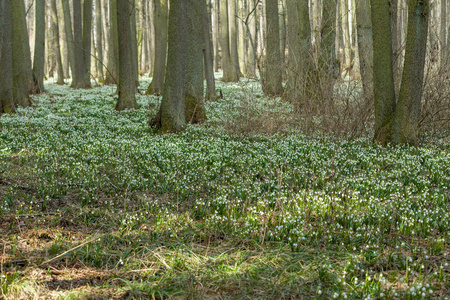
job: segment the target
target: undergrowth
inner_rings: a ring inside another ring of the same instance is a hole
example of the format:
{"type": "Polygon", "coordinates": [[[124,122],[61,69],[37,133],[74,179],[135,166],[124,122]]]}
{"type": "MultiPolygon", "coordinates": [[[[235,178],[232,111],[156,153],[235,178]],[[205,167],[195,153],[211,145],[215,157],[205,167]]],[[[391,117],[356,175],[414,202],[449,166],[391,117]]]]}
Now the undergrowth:
{"type": "Polygon", "coordinates": [[[257,82],[244,80],[236,84],[217,83],[225,98],[207,103],[208,123],[190,126],[181,134],[158,135],[148,126],[149,106],[155,113],[160,97],[138,95],[139,111],[114,112],[115,89],[109,86],[80,91],[65,86],[47,85],[48,93],[34,98],[34,108],[19,109],[17,114],[2,116],[0,138],[0,212],[1,260],[0,297],[7,299],[111,299],[203,299],[291,299],[295,298],[338,299],[440,299],[449,297],[450,191],[449,139],[429,137],[421,147],[382,147],[374,144],[367,133],[356,138],[328,135],[319,130],[324,120],[310,118],[318,125],[309,131],[289,105],[281,100],[264,98],[257,82]]]}

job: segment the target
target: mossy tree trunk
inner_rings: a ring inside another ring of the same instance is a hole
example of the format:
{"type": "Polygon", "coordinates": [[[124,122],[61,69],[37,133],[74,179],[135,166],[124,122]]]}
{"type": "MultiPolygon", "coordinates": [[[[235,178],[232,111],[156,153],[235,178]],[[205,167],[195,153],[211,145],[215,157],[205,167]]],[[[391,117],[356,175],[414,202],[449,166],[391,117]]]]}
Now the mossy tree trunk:
{"type": "Polygon", "coordinates": [[[137,92],[137,88],[139,85],[139,67],[138,54],[137,33],[137,29],[136,10],[135,1],[129,1],[130,5],[130,24],[131,36],[130,34],[131,42],[131,49],[132,65],[133,77],[137,92]]]}
{"type": "Polygon", "coordinates": [[[33,93],[38,94],[45,91],[44,86],[44,75],[45,53],[45,38],[46,28],[45,11],[46,5],[45,0],[35,0],[34,10],[35,14],[34,23],[34,48],[33,71],[33,93]]]}
{"type": "Polygon", "coordinates": [[[357,27],[358,45],[360,65],[360,71],[365,100],[371,103],[373,100],[373,54],[372,31],[371,13],[369,0],[358,0],[356,3],[356,17],[357,27]]]}
{"type": "Polygon", "coordinates": [[[2,113],[9,113],[14,111],[13,85],[12,68],[12,35],[11,12],[10,0],[2,0],[0,3],[0,28],[3,28],[0,31],[0,117],[2,113]]]}
{"type": "Polygon", "coordinates": [[[130,19],[130,4],[128,0],[117,0],[116,4],[117,10],[118,31],[119,45],[119,74],[118,93],[119,97],[116,106],[116,110],[133,109],[138,108],[135,96],[136,89],[133,64],[132,40],[131,35],[132,35],[130,19]]]}
{"type": "Polygon", "coordinates": [[[429,20],[430,4],[428,0],[410,0],[408,3],[408,22],[404,69],[403,70],[401,86],[397,105],[392,123],[392,133],[390,141],[395,144],[404,144],[417,145],[418,141],[418,128],[420,115],[423,86],[424,70],[428,32],[428,24],[429,20]]]}
{"type": "Polygon", "coordinates": [[[265,77],[264,92],[266,95],[273,96],[281,95],[283,91],[282,82],[282,66],[280,50],[279,24],[278,7],[278,0],[266,0],[266,68],[264,76],[265,77]]]}
{"type": "Polygon", "coordinates": [[[440,0],[441,11],[440,12],[440,41],[441,47],[440,56],[441,68],[444,72],[444,68],[447,64],[448,56],[449,49],[448,51],[447,32],[447,20],[447,4],[448,0],[440,0]]]}
{"type": "Polygon", "coordinates": [[[152,94],[159,95],[162,93],[164,86],[164,81],[166,68],[167,48],[167,22],[168,4],[168,0],[154,0],[154,17],[153,19],[155,35],[154,68],[153,72],[152,81],[147,90],[146,94],[152,94]]]}
{"type": "Polygon", "coordinates": [[[57,84],[63,85],[64,83],[64,73],[61,55],[60,37],[59,33],[58,12],[56,4],[56,0],[51,0],[51,26],[54,38],[54,42],[55,47],[54,51],[56,55],[55,55],[58,79],[57,80],[57,84]]]}
{"type": "Polygon", "coordinates": [[[156,126],[162,133],[175,132],[185,129],[186,124],[186,109],[185,102],[186,80],[187,60],[188,34],[187,28],[188,26],[187,14],[188,8],[188,1],[183,1],[175,0],[170,2],[169,22],[168,33],[168,46],[166,74],[165,79],[163,96],[160,109],[158,116],[150,124],[156,126]]]}
{"type": "Polygon", "coordinates": [[[31,105],[29,93],[33,86],[30,49],[29,39],[25,16],[25,6],[23,0],[13,0],[11,3],[12,38],[12,56],[13,62],[12,66],[14,95],[14,101],[16,106],[26,107],[31,105]]]}

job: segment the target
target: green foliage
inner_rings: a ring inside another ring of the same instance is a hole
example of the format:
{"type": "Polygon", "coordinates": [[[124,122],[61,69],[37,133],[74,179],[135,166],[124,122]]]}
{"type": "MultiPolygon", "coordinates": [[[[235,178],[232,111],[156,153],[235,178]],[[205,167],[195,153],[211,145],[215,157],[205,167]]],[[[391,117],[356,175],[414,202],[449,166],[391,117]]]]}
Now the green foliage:
{"type": "MultiPolygon", "coordinates": [[[[239,100],[240,96],[262,95],[248,82],[244,88],[239,84],[221,85],[227,99],[206,103],[208,121],[203,125],[191,125],[181,134],[155,135],[148,125],[148,103],[157,106],[160,98],[153,96],[136,96],[141,109],[119,112],[114,111],[113,87],[104,87],[72,92],[65,86],[47,85],[49,94],[36,97],[36,108],[19,109],[16,115],[3,115],[1,121],[3,130],[0,134],[0,216],[54,212],[50,217],[35,219],[35,225],[46,228],[64,228],[67,238],[55,238],[38,251],[55,257],[81,244],[56,261],[65,260],[98,270],[115,270],[116,274],[103,283],[105,288],[113,288],[132,298],[159,297],[212,297],[217,294],[233,297],[245,294],[252,298],[315,297],[320,298],[407,298],[412,299],[448,297],[450,225],[449,211],[450,171],[449,140],[441,140],[416,148],[374,145],[369,138],[350,139],[326,137],[311,138],[298,132],[268,135],[262,134],[239,136],[229,133],[221,120],[238,120],[244,105],[276,111],[291,109],[288,104],[255,97],[246,102],[239,100]],[[75,238],[74,232],[84,233],[88,239],[100,232],[107,233],[91,241],[75,238]],[[136,280],[130,274],[140,274],[136,280]]],[[[8,231],[8,239],[16,241],[15,224],[8,231]]],[[[10,281],[2,279],[3,293],[8,293],[10,281]]],[[[6,252],[18,255],[13,246],[5,246],[6,252]]]]}

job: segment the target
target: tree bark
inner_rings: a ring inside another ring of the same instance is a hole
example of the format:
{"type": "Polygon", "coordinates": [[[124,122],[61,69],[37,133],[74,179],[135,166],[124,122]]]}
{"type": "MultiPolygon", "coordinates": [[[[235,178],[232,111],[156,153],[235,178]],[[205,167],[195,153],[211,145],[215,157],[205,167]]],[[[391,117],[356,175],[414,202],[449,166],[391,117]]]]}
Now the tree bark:
{"type": "Polygon", "coordinates": [[[44,86],[44,74],[45,52],[45,35],[46,31],[45,20],[45,9],[46,7],[45,0],[35,0],[35,6],[34,41],[34,45],[33,74],[33,81],[34,85],[32,93],[37,94],[45,91],[44,86]]]}
{"type": "Polygon", "coordinates": [[[220,59],[219,50],[220,41],[219,28],[219,0],[211,0],[212,2],[212,11],[213,11],[212,15],[213,19],[212,26],[213,30],[214,52],[214,71],[217,72],[219,71],[219,64],[220,59]]]}
{"type": "MultiPolygon", "coordinates": [[[[249,44],[247,57],[248,55],[247,78],[256,78],[256,49],[253,48],[257,46],[257,4],[256,0],[248,0],[249,9],[248,24],[245,25],[249,27],[249,34],[248,38],[249,44]]],[[[289,0],[287,1],[293,1],[289,0]]]]}
{"type": "Polygon", "coordinates": [[[230,35],[228,22],[229,18],[228,11],[228,0],[225,0],[220,3],[220,30],[221,40],[220,38],[221,46],[221,62],[223,73],[223,82],[236,82],[239,80],[239,76],[236,76],[236,72],[234,72],[233,62],[232,62],[230,50],[230,35]]]}
{"type": "Polygon", "coordinates": [[[159,117],[155,121],[155,125],[162,133],[172,132],[176,132],[184,129],[186,125],[185,88],[187,64],[187,60],[188,34],[187,30],[188,24],[187,15],[188,5],[187,1],[173,0],[170,4],[168,36],[168,48],[167,65],[163,96],[159,113],[159,117]]]}
{"type": "Polygon", "coordinates": [[[58,78],[57,80],[57,84],[63,85],[64,83],[64,72],[61,58],[61,54],[60,39],[59,30],[58,15],[57,11],[56,0],[51,0],[51,27],[53,32],[55,43],[55,47],[54,51],[56,55],[55,59],[56,59],[57,74],[58,78]]]}
{"type": "MultiPolygon", "coordinates": [[[[76,89],[85,88],[90,88],[90,83],[86,79],[85,49],[84,47],[82,13],[81,0],[73,0],[73,27],[74,53],[75,61],[73,66],[72,64],[72,83],[71,87],[76,89]]],[[[89,47],[90,49],[90,42],[89,47]]]]}
{"type": "Polygon", "coordinates": [[[266,68],[264,76],[265,77],[264,92],[266,95],[275,96],[281,95],[283,91],[282,82],[282,75],[280,47],[279,29],[278,6],[278,0],[266,0],[266,68]]]}
{"type": "Polygon", "coordinates": [[[344,68],[348,71],[350,71],[352,67],[352,58],[351,43],[349,27],[349,17],[348,15],[349,11],[348,0],[341,0],[341,4],[342,26],[343,38],[344,46],[343,44],[344,50],[344,58],[345,56],[344,68]]]}
{"type": "Polygon", "coordinates": [[[130,2],[130,23],[131,35],[130,34],[131,41],[131,48],[133,76],[136,88],[136,91],[139,84],[139,69],[137,41],[137,29],[136,12],[135,1],[131,1],[133,2],[130,2]]]}
{"type": "Polygon", "coordinates": [[[284,98],[298,106],[305,102],[308,97],[307,92],[307,84],[312,65],[312,51],[310,21],[309,15],[308,0],[287,0],[287,14],[288,22],[287,26],[289,63],[288,68],[288,78],[284,98]]]}
{"type": "Polygon", "coordinates": [[[12,33],[11,10],[10,0],[0,0],[0,28],[3,28],[0,31],[0,117],[2,113],[9,113],[14,112],[15,108],[14,107],[13,78],[11,70],[12,70],[12,33]]]}
{"type": "Polygon", "coordinates": [[[392,138],[390,141],[396,144],[406,144],[417,145],[418,141],[418,129],[421,107],[421,102],[423,87],[424,70],[428,32],[429,10],[429,0],[410,0],[408,3],[408,22],[407,37],[405,55],[405,63],[403,71],[401,88],[392,126],[392,138]]]}
{"type": "Polygon", "coordinates": [[[216,93],[214,71],[214,55],[213,50],[212,27],[212,22],[211,17],[212,13],[211,8],[211,1],[209,1],[209,7],[205,6],[203,8],[203,24],[204,28],[203,33],[204,38],[203,42],[204,44],[204,49],[203,53],[204,61],[205,75],[207,84],[206,93],[206,99],[216,99],[216,93]]]}
{"type": "Polygon", "coordinates": [[[356,15],[357,27],[358,45],[360,64],[360,72],[362,81],[365,100],[369,103],[372,103],[373,99],[373,54],[372,31],[371,13],[369,0],[358,0],[356,3],[356,15]]]}
{"type": "Polygon", "coordinates": [[[444,71],[447,64],[448,56],[448,52],[447,45],[448,47],[447,38],[447,4],[448,0],[441,0],[440,3],[441,7],[440,20],[440,37],[441,47],[440,56],[441,66],[441,70],[444,71]]]}
{"type": "Polygon", "coordinates": [[[132,40],[131,36],[132,32],[131,28],[130,11],[130,4],[128,0],[117,0],[116,4],[117,12],[118,35],[119,41],[118,45],[119,51],[119,74],[118,93],[119,97],[116,106],[116,110],[132,109],[136,109],[138,108],[135,96],[136,87],[135,82],[132,53],[132,40]]]}
{"type": "Polygon", "coordinates": [[[203,98],[204,88],[203,77],[204,73],[203,72],[204,52],[206,44],[205,41],[205,31],[209,29],[205,27],[206,15],[206,1],[190,0],[188,2],[188,20],[187,33],[188,37],[187,56],[186,87],[185,96],[186,118],[186,122],[193,123],[203,123],[206,119],[206,115],[203,98]]]}
{"type": "Polygon", "coordinates": [[[154,69],[152,81],[147,90],[146,94],[151,94],[160,95],[163,90],[164,86],[164,80],[166,67],[167,47],[167,12],[168,4],[167,0],[154,0],[154,8],[155,14],[154,18],[155,42],[154,69]]]}
{"type": "Polygon", "coordinates": [[[373,67],[374,87],[375,111],[375,140],[385,145],[391,138],[391,123],[396,105],[393,70],[392,65],[393,60],[392,41],[390,1],[386,0],[371,0],[371,11],[373,34],[373,59],[374,63],[373,67]]]}
{"type": "Polygon", "coordinates": [[[12,69],[13,75],[14,101],[16,106],[26,107],[31,105],[29,97],[29,93],[33,86],[29,40],[25,16],[25,8],[23,0],[15,0],[11,2],[12,37],[12,56],[13,62],[12,69]]]}
{"type": "Polygon", "coordinates": [[[232,63],[232,69],[235,74],[234,76],[238,81],[241,74],[239,63],[238,41],[237,22],[237,0],[228,0],[229,12],[228,20],[229,24],[230,51],[230,55],[232,63]]]}
{"type": "Polygon", "coordinates": [[[83,47],[82,52],[83,50],[84,66],[84,79],[86,84],[85,88],[90,88],[90,84],[91,56],[91,52],[92,26],[93,4],[93,0],[84,0],[83,5],[83,34],[82,38],[83,42],[83,47]]]}
{"type": "Polygon", "coordinates": [[[105,84],[118,84],[118,80],[119,74],[118,75],[119,53],[119,48],[118,50],[119,44],[118,32],[117,13],[117,5],[116,0],[110,0],[110,22],[109,39],[108,66],[108,70],[107,74],[105,78],[105,84]]]}
{"type": "Polygon", "coordinates": [[[103,70],[103,39],[102,18],[102,11],[103,9],[101,5],[101,0],[96,0],[95,5],[95,19],[96,29],[95,27],[96,38],[97,60],[96,59],[97,69],[97,76],[101,78],[103,78],[104,75],[103,70]]]}

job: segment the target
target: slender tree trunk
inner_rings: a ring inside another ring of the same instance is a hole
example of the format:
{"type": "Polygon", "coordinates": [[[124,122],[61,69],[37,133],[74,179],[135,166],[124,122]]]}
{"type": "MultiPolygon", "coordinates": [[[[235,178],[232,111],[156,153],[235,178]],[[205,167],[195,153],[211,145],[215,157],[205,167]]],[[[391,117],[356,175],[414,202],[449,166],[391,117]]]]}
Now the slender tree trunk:
{"type": "Polygon", "coordinates": [[[448,0],[441,0],[440,3],[441,8],[440,19],[440,38],[441,46],[440,57],[441,65],[441,69],[443,72],[445,68],[444,68],[447,64],[448,56],[448,52],[447,45],[448,47],[447,38],[447,4],[448,0]]]}
{"type": "Polygon", "coordinates": [[[282,82],[282,69],[281,62],[279,30],[278,7],[278,0],[266,0],[266,49],[266,66],[264,91],[266,95],[274,96],[281,95],[283,91],[282,82]]]}
{"type": "Polygon", "coordinates": [[[188,33],[187,61],[186,84],[185,96],[186,118],[186,122],[195,123],[200,123],[206,120],[206,115],[203,98],[204,89],[203,76],[204,75],[203,70],[205,44],[205,31],[209,29],[205,27],[206,19],[206,1],[188,0],[188,33]]]}
{"type": "Polygon", "coordinates": [[[214,71],[214,60],[212,32],[212,19],[211,21],[212,14],[211,5],[211,1],[209,1],[209,7],[204,6],[203,11],[203,18],[204,28],[203,32],[204,38],[203,42],[204,44],[204,49],[203,54],[204,60],[205,76],[207,84],[206,93],[206,99],[216,99],[216,93],[214,71]]]}
{"type": "Polygon", "coordinates": [[[31,105],[29,97],[29,92],[33,86],[30,51],[29,40],[25,16],[25,8],[23,0],[13,0],[11,3],[12,37],[12,56],[13,62],[12,69],[13,75],[14,101],[16,106],[26,107],[31,105]]]}
{"type": "Polygon", "coordinates": [[[155,52],[154,69],[152,81],[150,85],[147,90],[146,94],[151,94],[160,95],[163,90],[164,84],[163,80],[165,75],[166,66],[167,46],[167,11],[168,5],[167,0],[155,0],[154,3],[155,17],[154,15],[155,41],[155,52]]]}
{"type": "Polygon", "coordinates": [[[220,43],[219,38],[220,37],[219,32],[219,0],[209,0],[212,2],[213,12],[212,14],[213,20],[212,24],[213,28],[214,53],[214,71],[217,72],[219,71],[219,60],[220,62],[219,47],[220,43]]]}
{"type": "Polygon", "coordinates": [[[12,33],[11,10],[10,0],[2,0],[0,3],[0,28],[3,28],[0,31],[0,114],[14,112],[15,108],[14,107],[13,78],[11,70],[12,70],[12,33]]]}
{"type": "Polygon", "coordinates": [[[133,109],[137,109],[138,107],[135,98],[135,93],[136,89],[133,65],[132,38],[131,39],[132,32],[130,24],[131,24],[131,17],[130,4],[128,0],[117,0],[116,4],[117,6],[117,17],[119,45],[119,66],[118,101],[116,105],[116,110],[133,109]]]}
{"type": "Polygon", "coordinates": [[[281,0],[281,14],[279,14],[280,38],[280,58],[282,69],[283,71],[285,68],[286,54],[285,56],[287,42],[286,21],[286,4],[285,6],[286,1],[285,0],[281,0]]]}
{"type": "Polygon", "coordinates": [[[44,86],[44,74],[45,52],[45,35],[46,31],[45,20],[45,0],[35,0],[35,12],[34,41],[34,45],[33,74],[33,78],[34,86],[32,92],[38,94],[45,91],[44,86]]]}
{"type": "Polygon", "coordinates": [[[68,39],[66,38],[66,34],[64,20],[64,15],[62,5],[58,0],[57,2],[57,6],[59,14],[58,23],[59,21],[60,34],[61,56],[63,68],[64,76],[64,78],[70,78],[70,65],[69,58],[68,39]]]}
{"type": "Polygon", "coordinates": [[[323,64],[322,68],[326,68],[326,73],[328,77],[330,87],[328,88],[333,89],[334,84],[335,80],[339,77],[339,63],[336,58],[336,48],[335,44],[336,40],[336,29],[335,22],[337,15],[337,9],[336,0],[323,0],[322,15],[323,17],[321,35],[321,57],[323,60],[323,64]]]}
{"type": "Polygon", "coordinates": [[[241,72],[239,66],[239,58],[238,45],[237,22],[237,0],[228,0],[229,12],[228,10],[229,16],[229,23],[230,37],[229,35],[230,41],[230,55],[232,63],[232,69],[235,74],[234,76],[238,82],[240,75],[241,77],[241,72]]]}
{"type": "Polygon", "coordinates": [[[83,5],[83,24],[82,31],[83,33],[82,37],[84,65],[84,79],[86,86],[83,88],[90,88],[90,84],[91,56],[91,46],[92,30],[93,0],[84,0],[83,5]]]}
{"type": "Polygon", "coordinates": [[[392,64],[393,61],[391,21],[391,9],[388,1],[371,0],[371,11],[373,34],[373,61],[376,62],[373,66],[374,87],[375,109],[375,139],[382,144],[386,144],[391,138],[391,121],[395,111],[396,103],[393,71],[392,64]]]}
{"type": "MultiPolygon", "coordinates": [[[[248,20],[249,32],[250,36],[248,36],[249,45],[248,48],[248,52],[247,57],[248,55],[247,78],[256,78],[256,59],[255,55],[257,50],[252,47],[256,47],[257,41],[257,4],[256,0],[248,0],[248,6],[249,4],[248,13],[249,13],[248,20]]],[[[289,0],[287,1],[293,1],[289,0]]]]}
{"type": "Polygon", "coordinates": [[[237,12],[238,14],[237,22],[238,36],[238,49],[239,67],[242,73],[245,77],[247,74],[247,69],[246,71],[247,66],[246,61],[246,53],[245,40],[243,18],[244,20],[244,1],[246,0],[239,0],[238,2],[237,0],[238,8],[237,12]]]}
{"type": "Polygon", "coordinates": [[[64,83],[64,74],[62,62],[61,58],[59,29],[58,16],[57,11],[56,0],[51,0],[51,26],[54,36],[55,43],[55,47],[54,51],[56,55],[57,77],[58,75],[57,84],[63,85],[64,83]]]}
{"type": "Polygon", "coordinates": [[[221,29],[220,27],[221,40],[220,38],[221,46],[221,62],[223,73],[223,82],[238,82],[239,78],[234,70],[233,63],[231,58],[230,47],[230,35],[228,22],[229,18],[228,9],[228,0],[225,0],[220,3],[220,23],[221,29]]]}
{"type": "MultiPolygon", "coordinates": [[[[86,74],[85,51],[86,49],[84,44],[85,40],[83,39],[82,12],[81,0],[73,0],[73,32],[74,44],[75,62],[76,66],[73,67],[72,78],[72,83],[71,87],[78,89],[81,88],[89,88],[90,86],[89,82],[86,79],[86,74]]],[[[86,47],[90,48],[90,44],[86,47]]],[[[90,30],[89,33],[90,36],[90,30]]]]}
{"type": "Polygon", "coordinates": [[[176,132],[184,129],[186,125],[185,84],[186,77],[187,63],[188,31],[187,33],[188,22],[187,17],[188,5],[187,1],[179,1],[175,0],[170,3],[169,23],[168,32],[168,51],[166,77],[164,87],[164,91],[160,109],[159,116],[155,121],[155,126],[163,132],[176,132]]]}
{"type": "Polygon", "coordinates": [[[109,21],[109,0],[101,0],[102,16],[102,34],[103,42],[102,40],[103,50],[103,60],[104,67],[106,71],[105,75],[105,79],[108,72],[105,67],[109,64],[108,60],[110,51],[109,47],[110,41],[109,26],[110,28],[109,21]]]}
{"type": "Polygon", "coordinates": [[[131,42],[132,59],[133,77],[137,88],[139,85],[139,69],[137,41],[137,29],[136,12],[135,1],[133,0],[130,4],[130,10],[131,15],[130,16],[131,42]]]}
{"type": "Polygon", "coordinates": [[[405,61],[400,92],[398,101],[392,126],[392,137],[391,141],[395,144],[408,144],[417,145],[418,141],[418,129],[421,107],[421,101],[423,88],[424,68],[426,55],[427,37],[429,17],[429,0],[410,0],[408,3],[408,26],[405,56],[405,61]]]}
{"type": "Polygon", "coordinates": [[[372,31],[371,13],[369,0],[358,0],[356,3],[356,15],[357,27],[358,45],[360,64],[360,72],[363,86],[364,98],[371,104],[373,100],[373,54],[372,31]]]}
{"type": "Polygon", "coordinates": [[[119,76],[118,72],[119,54],[119,48],[118,50],[119,44],[118,32],[117,15],[117,5],[116,0],[110,0],[110,20],[109,41],[108,64],[108,71],[105,80],[105,84],[118,84],[119,76]]]}
{"type": "Polygon", "coordinates": [[[96,0],[95,5],[95,22],[96,26],[95,31],[96,37],[97,61],[96,59],[97,69],[97,76],[101,78],[103,78],[104,74],[103,73],[103,66],[102,64],[104,63],[103,58],[103,39],[102,18],[102,11],[101,0],[96,0]]]}
{"type": "Polygon", "coordinates": [[[344,41],[344,53],[345,59],[344,68],[349,71],[351,70],[352,66],[352,60],[351,43],[349,27],[349,14],[348,16],[349,11],[348,0],[341,0],[341,4],[342,24],[342,29],[344,41]]]}

